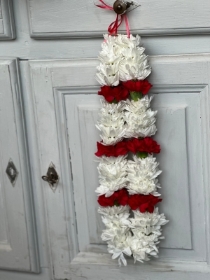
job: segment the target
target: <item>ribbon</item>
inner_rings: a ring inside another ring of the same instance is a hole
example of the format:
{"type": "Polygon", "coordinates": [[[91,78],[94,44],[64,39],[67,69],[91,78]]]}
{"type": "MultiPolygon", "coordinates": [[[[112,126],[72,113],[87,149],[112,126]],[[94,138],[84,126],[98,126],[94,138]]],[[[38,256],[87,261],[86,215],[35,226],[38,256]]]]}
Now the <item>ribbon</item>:
{"type": "MultiPolygon", "coordinates": [[[[128,18],[126,14],[120,15],[117,14],[116,19],[116,20],[109,25],[108,30],[109,34],[112,35],[117,35],[118,29],[121,24],[122,24],[123,20],[125,21],[127,35],[129,39],[130,37],[130,30],[128,18]]],[[[106,4],[103,0],[98,0],[103,4],[97,4],[96,6],[103,9],[110,10],[114,10],[113,7],[110,6],[106,4]]]]}

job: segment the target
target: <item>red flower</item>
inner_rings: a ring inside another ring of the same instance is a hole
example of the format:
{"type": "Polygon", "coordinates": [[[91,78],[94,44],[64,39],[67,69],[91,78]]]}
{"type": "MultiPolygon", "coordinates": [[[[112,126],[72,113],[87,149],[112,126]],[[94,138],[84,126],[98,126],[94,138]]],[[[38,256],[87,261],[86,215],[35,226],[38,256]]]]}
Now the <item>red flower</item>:
{"type": "Polygon", "coordinates": [[[105,197],[105,195],[102,195],[98,197],[98,202],[101,206],[106,207],[110,206],[111,207],[115,205],[120,205],[124,206],[128,204],[128,202],[129,196],[127,191],[124,187],[124,189],[122,189],[113,193],[114,194],[109,197],[105,197]]]}
{"type": "Polygon", "coordinates": [[[114,146],[115,154],[116,158],[118,156],[125,155],[129,152],[128,151],[127,143],[123,141],[122,141],[118,143],[114,146]]]}
{"type": "Polygon", "coordinates": [[[105,195],[102,195],[98,197],[98,202],[101,206],[106,207],[110,206],[111,207],[115,205],[120,206],[118,205],[126,206],[124,205],[129,205],[132,210],[136,210],[139,209],[139,211],[143,213],[147,211],[151,213],[154,211],[154,208],[157,203],[162,201],[163,200],[159,198],[152,195],[147,195],[137,194],[129,196],[128,192],[125,188],[115,192],[109,197],[105,197],[105,195]]]}
{"type": "Polygon", "coordinates": [[[98,157],[104,156],[103,155],[108,157],[113,156],[114,156],[115,152],[114,150],[114,146],[106,146],[98,142],[97,141],[97,145],[98,151],[94,154],[98,157]]]}
{"type": "Polygon", "coordinates": [[[110,207],[114,206],[114,201],[113,196],[107,197],[104,196],[106,195],[102,195],[98,197],[98,202],[101,206],[106,207],[110,206],[110,207]]]}
{"type": "Polygon", "coordinates": [[[97,146],[98,150],[95,154],[96,156],[100,157],[104,155],[104,156],[111,157],[109,156],[117,157],[122,155],[126,155],[128,152],[128,150],[126,142],[122,141],[113,146],[111,145],[106,146],[101,143],[97,142],[97,146]]]}
{"type": "Polygon", "coordinates": [[[133,195],[129,197],[128,204],[132,210],[136,210],[139,206],[140,202],[140,199],[138,194],[134,195],[133,195]]]}
{"type": "Polygon", "coordinates": [[[145,137],[147,138],[141,139],[134,138],[126,142],[128,150],[135,154],[138,152],[155,153],[160,153],[160,146],[156,141],[149,137],[145,137]]]}
{"type": "Polygon", "coordinates": [[[134,138],[128,141],[127,142],[127,146],[128,150],[135,154],[139,151],[140,141],[142,141],[136,138],[134,138]]]}
{"type": "Polygon", "coordinates": [[[127,88],[123,87],[123,85],[121,84],[115,87],[105,86],[101,87],[101,90],[97,93],[100,95],[104,96],[104,97],[106,101],[111,103],[111,102],[115,101],[119,102],[119,101],[127,99],[129,95],[129,92],[127,88]]]}
{"type": "Polygon", "coordinates": [[[128,81],[127,81],[123,83],[124,87],[128,89],[131,93],[131,91],[135,92],[139,92],[143,94],[144,95],[146,95],[148,93],[152,86],[147,80],[130,80],[128,81]]]}
{"type": "Polygon", "coordinates": [[[151,153],[160,153],[160,146],[156,141],[149,137],[147,137],[143,139],[144,141],[145,146],[146,148],[146,152],[151,153]]]}
{"type": "Polygon", "coordinates": [[[139,208],[140,212],[144,212],[143,213],[147,211],[151,213],[154,211],[154,207],[157,203],[162,201],[163,200],[159,198],[152,195],[148,195],[148,196],[145,197],[147,198],[142,198],[142,200],[139,208]]]}
{"type": "Polygon", "coordinates": [[[128,204],[129,194],[128,196],[128,191],[124,188],[125,189],[121,189],[120,191],[115,192],[117,195],[117,200],[118,204],[124,206],[128,204]]]}
{"type": "Polygon", "coordinates": [[[145,195],[137,194],[129,197],[128,203],[132,210],[136,210],[138,209],[143,213],[147,211],[151,213],[154,211],[154,207],[157,203],[162,201],[162,199],[161,199],[150,194],[151,195],[145,195]]]}

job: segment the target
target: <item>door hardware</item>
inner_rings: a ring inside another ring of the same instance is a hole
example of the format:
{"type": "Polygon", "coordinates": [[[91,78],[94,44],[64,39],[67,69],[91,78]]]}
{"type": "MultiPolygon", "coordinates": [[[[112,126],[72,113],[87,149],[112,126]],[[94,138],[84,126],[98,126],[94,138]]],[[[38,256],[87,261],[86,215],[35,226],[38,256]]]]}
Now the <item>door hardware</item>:
{"type": "Polygon", "coordinates": [[[55,170],[55,166],[52,162],[49,167],[46,175],[42,176],[42,179],[47,182],[48,182],[49,185],[54,192],[55,192],[56,189],[58,184],[59,178],[57,171],[55,170]]]}

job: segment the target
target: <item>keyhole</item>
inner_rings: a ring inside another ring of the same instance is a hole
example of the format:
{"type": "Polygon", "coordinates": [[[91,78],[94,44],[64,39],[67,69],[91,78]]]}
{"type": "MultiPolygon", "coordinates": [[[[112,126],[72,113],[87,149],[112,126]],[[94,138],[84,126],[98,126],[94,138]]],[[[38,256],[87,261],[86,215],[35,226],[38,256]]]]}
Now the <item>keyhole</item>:
{"type": "Polygon", "coordinates": [[[9,169],[10,176],[13,177],[15,176],[15,171],[11,166],[9,169]]]}

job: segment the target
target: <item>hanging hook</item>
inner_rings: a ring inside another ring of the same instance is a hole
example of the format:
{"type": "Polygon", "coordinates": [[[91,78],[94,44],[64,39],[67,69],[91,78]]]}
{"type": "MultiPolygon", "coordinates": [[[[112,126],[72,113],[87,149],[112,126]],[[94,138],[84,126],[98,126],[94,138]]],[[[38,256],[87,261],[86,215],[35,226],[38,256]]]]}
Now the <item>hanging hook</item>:
{"type": "Polygon", "coordinates": [[[129,2],[122,0],[116,0],[113,5],[113,10],[119,15],[124,15],[122,14],[127,13],[135,9],[140,6],[142,6],[137,4],[133,1],[129,2]],[[131,6],[135,6],[134,8],[129,10],[128,12],[128,10],[131,6]]]}

